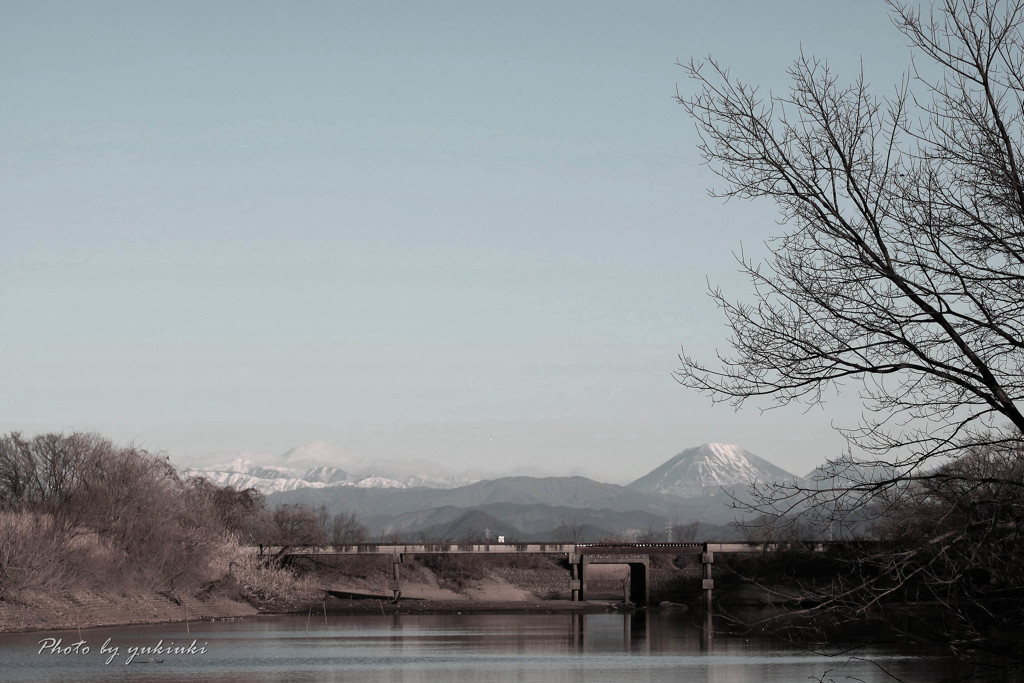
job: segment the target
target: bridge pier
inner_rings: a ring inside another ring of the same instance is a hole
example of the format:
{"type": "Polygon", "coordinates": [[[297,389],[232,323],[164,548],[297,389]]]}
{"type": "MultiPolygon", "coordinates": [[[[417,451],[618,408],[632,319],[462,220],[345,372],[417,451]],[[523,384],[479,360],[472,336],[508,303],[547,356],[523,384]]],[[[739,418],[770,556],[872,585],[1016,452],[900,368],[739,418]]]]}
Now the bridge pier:
{"type": "Polygon", "coordinates": [[[569,557],[570,577],[569,586],[571,594],[571,600],[575,602],[582,600],[582,564],[580,560],[580,556],[575,553],[570,553],[569,557]]]}
{"type": "Polygon", "coordinates": [[[712,566],[714,559],[713,553],[709,548],[710,544],[705,543],[701,556],[703,601],[705,614],[711,614],[712,604],[712,594],[714,583],[712,576],[712,566]]]}
{"type": "Polygon", "coordinates": [[[402,562],[402,555],[398,553],[392,554],[392,560],[393,576],[389,583],[389,587],[393,594],[393,601],[397,603],[401,594],[400,571],[400,566],[402,562]]]}

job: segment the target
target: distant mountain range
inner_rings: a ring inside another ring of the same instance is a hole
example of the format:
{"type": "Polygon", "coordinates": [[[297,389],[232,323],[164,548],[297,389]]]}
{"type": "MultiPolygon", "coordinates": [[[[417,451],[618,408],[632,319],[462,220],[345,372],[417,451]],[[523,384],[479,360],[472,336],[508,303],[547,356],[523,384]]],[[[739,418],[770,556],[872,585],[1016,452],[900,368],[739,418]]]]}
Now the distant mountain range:
{"type": "Polygon", "coordinates": [[[348,458],[339,449],[322,442],[313,442],[292,449],[280,456],[274,457],[267,454],[245,454],[223,463],[187,469],[186,471],[204,476],[222,486],[232,486],[237,489],[253,488],[265,494],[269,494],[305,488],[346,487],[371,488],[451,488],[468,484],[476,480],[464,476],[452,475],[436,465],[423,462],[378,462],[370,472],[357,473],[348,468],[348,458]]]}
{"type": "Polygon", "coordinates": [[[321,465],[305,469],[299,469],[268,465],[259,465],[245,458],[237,458],[228,463],[190,471],[204,476],[222,486],[231,486],[237,489],[253,488],[265,494],[276,493],[304,488],[349,487],[368,488],[410,488],[414,487],[449,488],[467,483],[472,480],[432,478],[420,475],[411,475],[401,479],[369,475],[355,475],[337,467],[321,465]]]}
{"type": "Polygon", "coordinates": [[[221,485],[257,489],[268,496],[268,504],[297,503],[325,507],[332,515],[341,512],[356,513],[374,535],[433,541],[505,536],[509,540],[596,540],[602,537],[660,539],[692,532],[694,523],[703,526],[699,536],[726,540],[743,536],[741,530],[728,526],[737,513],[726,504],[750,481],[793,481],[797,477],[735,445],[707,444],[683,451],[628,486],[601,483],[582,477],[507,477],[478,481],[405,472],[392,462],[387,477],[369,473],[357,475],[323,461],[332,454],[328,446],[317,444],[285,453],[283,465],[260,465],[245,457],[194,471],[221,485]]]}
{"type": "Polygon", "coordinates": [[[268,495],[267,500],[272,507],[284,503],[323,507],[332,515],[341,512],[353,513],[376,535],[418,541],[467,540],[453,535],[448,527],[470,510],[488,515],[491,538],[499,535],[518,540],[569,540],[564,532],[561,538],[551,535],[558,528],[590,530],[586,537],[574,536],[577,541],[646,536],[652,540],[664,540],[667,524],[682,525],[697,522],[712,525],[727,525],[736,516],[728,507],[729,495],[724,490],[713,496],[689,498],[637,491],[628,487],[601,483],[581,477],[509,477],[483,481],[452,489],[372,489],[349,487],[304,488],[268,495]]]}

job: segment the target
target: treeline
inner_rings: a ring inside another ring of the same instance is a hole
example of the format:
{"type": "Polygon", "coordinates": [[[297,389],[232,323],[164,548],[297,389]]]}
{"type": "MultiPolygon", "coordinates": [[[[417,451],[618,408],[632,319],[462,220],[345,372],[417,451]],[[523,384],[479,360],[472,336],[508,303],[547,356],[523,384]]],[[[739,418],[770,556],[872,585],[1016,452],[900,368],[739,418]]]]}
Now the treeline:
{"type": "Polygon", "coordinates": [[[800,486],[787,485],[786,499],[773,490],[760,493],[783,512],[763,515],[745,523],[749,539],[760,541],[844,540],[825,557],[808,558],[785,567],[788,578],[759,575],[759,580],[800,586],[807,599],[842,623],[863,624],[873,621],[897,635],[945,643],[962,656],[995,655],[1024,663],[1024,509],[1024,452],[1011,442],[1004,449],[984,444],[932,469],[904,475],[885,468],[857,472],[858,486],[843,483],[855,479],[849,471],[864,467],[856,462],[838,463],[800,486]],[[820,501],[827,497],[827,504],[809,505],[807,500],[820,501]]]}
{"type": "MultiPolygon", "coordinates": [[[[202,477],[180,475],[165,456],[131,446],[118,446],[95,433],[43,434],[28,439],[13,431],[0,437],[0,601],[20,601],[35,590],[55,594],[82,589],[188,591],[219,579],[250,556],[242,547],[261,543],[283,549],[299,546],[354,543],[365,540],[366,530],[352,514],[329,515],[322,509],[286,505],[270,510],[260,492],[219,486],[202,477]]],[[[259,560],[267,567],[274,557],[259,560]]]]}

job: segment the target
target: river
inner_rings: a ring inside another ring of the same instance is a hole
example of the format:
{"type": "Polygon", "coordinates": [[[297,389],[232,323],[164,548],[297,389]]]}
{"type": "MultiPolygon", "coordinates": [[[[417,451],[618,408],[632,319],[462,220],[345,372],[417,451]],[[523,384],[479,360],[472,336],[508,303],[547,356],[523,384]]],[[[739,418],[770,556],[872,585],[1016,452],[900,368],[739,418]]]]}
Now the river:
{"type": "Polygon", "coordinates": [[[655,612],[634,614],[557,614],[323,615],[259,617],[242,620],[101,628],[20,634],[0,634],[0,681],[147,681],[234,682],[253,681],[466,682],[623,683],[675,681],[786,683],[811,680],[892,681],[890,674],[903,681],[965,680],[944,657],[923,651],[875,646],[827,654],[797,647],[773,638],[717,634],[708,638],[689,613],[655,612]]]}

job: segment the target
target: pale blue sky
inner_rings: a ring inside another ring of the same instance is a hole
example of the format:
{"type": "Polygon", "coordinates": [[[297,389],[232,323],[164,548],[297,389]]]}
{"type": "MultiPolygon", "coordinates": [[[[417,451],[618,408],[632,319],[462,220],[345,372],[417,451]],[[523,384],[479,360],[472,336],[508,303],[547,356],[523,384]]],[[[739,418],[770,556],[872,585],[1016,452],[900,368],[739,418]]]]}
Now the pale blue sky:
{"type": "Polygon", "coordinates": [[[327,441],[358,460],[424,458],[457,469],[588,475],[621,483],[640,476],[684,448],[710,441],[735,443],[800,474],[844,446],[828,425],[856,404],[840,400],[832,410],[731,411],[677,385],[671,377],[681,345],[708,357],[725,339],[723,320],[704,294],[706,277],[741,298],[749,289],[734,276],[733,250],[754,250],[776,229],[773,206],[709,199],[704,189],[716,181],[698,158],[694,128],[672,95],[690,88],[676,62],[711,53],[745,79],[781,90],[799,49],[825,57],[850,80],[863,60],[870,81],[887,94],[909,59],[881,1],[843,2],[175,2],[0,2],[0,431],[91,430],[168,453],[178,462],[218,459],[235,451],[281,452],[307,441],[327,441]]]}

